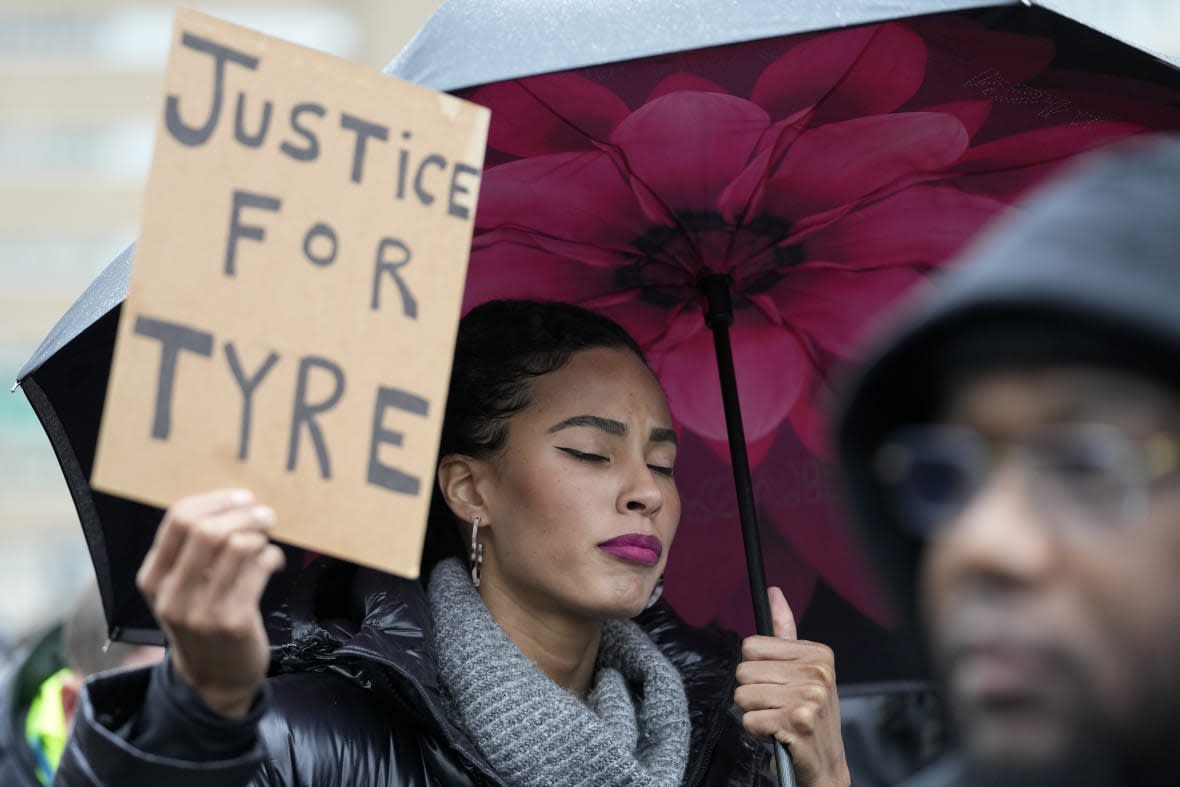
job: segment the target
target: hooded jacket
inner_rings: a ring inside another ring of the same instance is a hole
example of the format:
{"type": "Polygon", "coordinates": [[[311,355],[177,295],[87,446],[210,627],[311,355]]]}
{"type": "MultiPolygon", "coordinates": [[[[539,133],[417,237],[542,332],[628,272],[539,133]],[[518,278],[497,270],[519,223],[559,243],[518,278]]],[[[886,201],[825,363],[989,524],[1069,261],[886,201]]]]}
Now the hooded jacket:
{"type": "Polygon", "coordinates": [[[1025,365],[1072,363],[1092,364],[1134,373],[1180,390],[1180,137],[1164,136],[1135,140],[1076,163],[1068,175],[1049,184],[972,245],[932,291],[921,293],[899,317],[847,390],[836,428],[837,459],[849,507],[898,608],[913,622],[916,567],[922,543],[903,529],[873,470],[875,451],[896,427],[929,419],[945,394],[943,387],[957,370],[980,364],[1025,365]]]}
{"type": "MultiPolygon", "coordinates": [[[[269,706],[258,726],[258,741],[246,751],[219,750],[219,731],[193,718],[186,733],[201,738],[205,754],[198,758],[160,755],[192,744],[177,740],[155,740],[150,752],[137,747],[137,723],[151,680],[150,671],[140,670],[89,682],[55,784],[92,787],[235,787],[239,785],[387,787],[498,785],[503,783],[469,739],[446,716],[436,669],[429,608],[421,584],[365,569],[348,568],[352,576],[323,576],[305,600],[292,600],[280,621],[267,621],[275,629],[289,628],[292,643],[275,650],[268,684],[269,706]],[[324,589],[351,587],[351,593],[328,594],[324,589]]],[[[739,649],[735,635],[689,627],[664,604],[656,604],[637,620],[683,676],[692,726],[689,760],[684,785],[762,785],[769,772],[769,750],[744,732],[732,703],[739,649]]]]}
{"type": "Polygon", "coordinates": [[[37,775],[38,764],[37,755],[26,742],[26,720],[30,705],[44,681],[64,666],[60,640],[61,628],[56,626],[27,650],[18,651],[0,671],[0,784],[4,787],[42,787],[37,775]]]}

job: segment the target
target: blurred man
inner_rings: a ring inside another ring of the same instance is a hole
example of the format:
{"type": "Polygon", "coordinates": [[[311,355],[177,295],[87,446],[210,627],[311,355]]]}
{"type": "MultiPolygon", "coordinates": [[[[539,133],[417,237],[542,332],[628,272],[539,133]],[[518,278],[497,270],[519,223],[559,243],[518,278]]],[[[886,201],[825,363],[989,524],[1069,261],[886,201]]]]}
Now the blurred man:
{"type": "Polygon", "coordinates": [[[83,682],[89,675],[113,669],[154,663],[163,656],[163,648],[108,643],[107,626],[97,586],[90,584],[80,595],[63,623],[46,634],[27,652],[11,662],[0,681],[0,783],[4,787],[32,787],[50,783],[65,743],[83,682]]]}
{"type": "Polygon", "coordinates": [[[907,319],[852,386],[839,426],[838,454],[854,512],[903,601],[911,600],[963,745],[963,772],[943,783],[1147,787],[1180,784],[1180,139],[1143,142],[1092,161],[1026,205],[1020,216],[976,246],[907,319]]]}

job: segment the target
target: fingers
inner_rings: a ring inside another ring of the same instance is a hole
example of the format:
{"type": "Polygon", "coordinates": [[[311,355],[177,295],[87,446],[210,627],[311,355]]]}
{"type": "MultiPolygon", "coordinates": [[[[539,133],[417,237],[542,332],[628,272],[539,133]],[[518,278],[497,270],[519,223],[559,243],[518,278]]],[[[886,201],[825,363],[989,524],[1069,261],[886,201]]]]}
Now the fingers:
{"type": "Polygon", "coordinates": [[[256,608],[268,580],[275,573],[283,568],[285,564],[285,556],[281,549],[275,545],[271,544],[265,547],[253,565],[254,570],[247,572],[239,572],[235,585],[236,594],[241,597],[255,599],[252,606],[256,608]]]}
{"type": "Polygon", "coordinates": [[[761,738],[775,738],[797,750],[797,756],[809,764],[817,755],[817,747],[827,747],[827,739],[835,737],[839,746],[838,705],[834,656],[830,648],[820,643],[763,636],[747,637],[742,646],[743,660],[737,667],[736,676],[739,684],[734,694],[735,704],[744,712],[743,725],[748,732],[761,738]]]}
{"type": "Polygon", "coordinates": [[[791,640],[797,639],[796,623],[791,609],[780,587],[770,587],[768,592],[774,635],[779,638],[791,640]]]}
{"type": "Polygon", "coordinates": [[[172,665],[178,675],[216,712],[235,717],[246,714],[263,680],[269,660],[268,642],[258,603],[270,576],[284,565],[283,552],[267,538],[276,520],[274,510],[254,502],[253,495],[242,490],[223,490],[182,500],[168,510],[137,580],[172,648],[172,665]]]}
{"type": "Polygon", "coordinates": [[[743,711],[758,711],[800,703],[809,704],[827,704],[835,701],[836,687],[836,675],[832,651],[820,643],[781,640],[764,637],[750,637],[743,644],[744,661],[738,665],[736,675],[739,685],[735,692],[735,702],[743,711]],[[746,654],[755,646],[765,644],[775,646],[757,654],[764,658],[752,659],[746,654]]]}
{"type": "Polygon", "coordinates": [[[253,493],[243,489],[223,489],[182,499],[166,512],[152,545],[137,575],[137,585],[142,593],[151,600],[162,578],[171,570],[192,526],[206,516],[250,504],[253,500],[253,493]]]}
{"type": "Polygon", "coordinates": [[[789,685],[779,684],[751,684],[739,686],[735,691],[735,703],[743,710],[747,712],[804,707],[822,708],[828,705],[834,697],[835,688],[819,681],[814,682],[801,682],[789,685]]]}
{"type": "Polygon", "coordinates": [[[266,533],[274,522],[274,512],[264,506],[250,505],[225,510],[194,520],[175,518],[171,524],[174,529],[183,533],[184,540],[167,574],[161,576],[154,590],[153,605],[162,622],[183,622],[186,618],[203,614],[210,603],[244,603],[254,607],[258,599],[233,598],[228,592],[234,579],[248,561],[262,551],[269,543],[266,533]]]}
{"type": "Polygon", "coordinates": [[[743,716],[742,725],[747,732],[761,740],[777,740],[795,749],[799,748],[799,741],[814,737],[821,724],[820,716],[827,707],[807,704],[796,704],[789,708],[776,707],[771,709],[746,712],[743,716]]]}
{"type": "Polygon", "coordinates": [[[834,664],[834,656],[830,648],[821,643],[804,640],[788,640],[777,637],[751,636],[742,641],[742,661],[826,661],[834,664]]]}
{"type": "MultiPolygon", "coordinates": [[[[260,559],[270,546],[278,554],[280,561],[278,565],[282,566],[282,552],[271,544],[266,531],[249,527],[244,527],[229,533],[216,556],[215,560],[205,572],[204,587],[223,597],[226,604],[242,603],[251,606],[256,604],[258,598],[252,598],[250,592],[254,585],[243,581],[259,577],[263,583],[257,587],[259,597],[267,579],[275,571],[268,560],[260,559]]],[[[267,517],[269,512],[262,512],[260,516],[267,517]]]]}
{"type": "Polygon", "coordinates": [[[768,591],[774,636],[752,636],[742,642],[742,662],[737,666],[736,676],[739,684],[734,693],[735,704],[743,711],[742,725],[748,733],[762,739],[776,739],[790,748],[798,783],[809,785],[848,785],[850,781],[841,735],[834,655],[831,649],[821,643],[799,640],[794,616],[780,589],[772,588],[768,591]]]}
{"type": "Polygon", "coordinates": [[[790,661],[748,661],[740,663],[737,669],[737,681],[742,686],[760,684],[791,685],[807,685],[812,684],[829,688],[835,686],[835,671],[833,666],[821,657],[822,651],[813,651],[807,656],[790,661]]]}

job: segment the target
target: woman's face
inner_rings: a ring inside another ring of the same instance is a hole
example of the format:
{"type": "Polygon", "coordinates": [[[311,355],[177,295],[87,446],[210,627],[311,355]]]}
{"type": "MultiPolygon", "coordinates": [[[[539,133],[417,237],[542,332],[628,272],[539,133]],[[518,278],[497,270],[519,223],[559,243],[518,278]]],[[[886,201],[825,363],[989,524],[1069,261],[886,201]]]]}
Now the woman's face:
{"type": "Polygon", "coordinates": [[[532,404],[508,420],[506,447],[493,458],[485,460],[482,487],[485,515],[479,535],[485,547],[481,590],[508,596],[525,609],[563,613],[585,618],[628,617],[641,612],[664,568],[680,517],[680,500],[672,474],[677,444],[665,396],[651,371],[629,350],[601,348],[575,353],[562,368],[532,381],[532,404]]]}

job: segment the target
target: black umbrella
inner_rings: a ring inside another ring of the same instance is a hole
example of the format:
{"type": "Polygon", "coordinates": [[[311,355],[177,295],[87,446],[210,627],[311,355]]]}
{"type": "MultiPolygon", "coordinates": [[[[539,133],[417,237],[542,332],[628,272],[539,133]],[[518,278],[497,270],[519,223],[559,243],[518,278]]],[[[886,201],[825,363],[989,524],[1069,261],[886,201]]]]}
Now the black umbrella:
{"type": "MultiPolygon", "coordinates": [[[[141,644],[164,645],[163,637],[134,581],[163,514],[161,509],[94,490],[88,482],[93,465],[120,308],[126,296],[134,250],[134,244],[118,255],[67,311],[18,374],[18,381],[50,439],[76,508],[94,567],[112,639],[141,644]]],[[[290,594],[292,570],[277,577],[268,588],[263,605],[273,608],[290,594]]],[[[299,567],[301,551],[290,548],[288,557],[294,569],[299,567]]]]}

